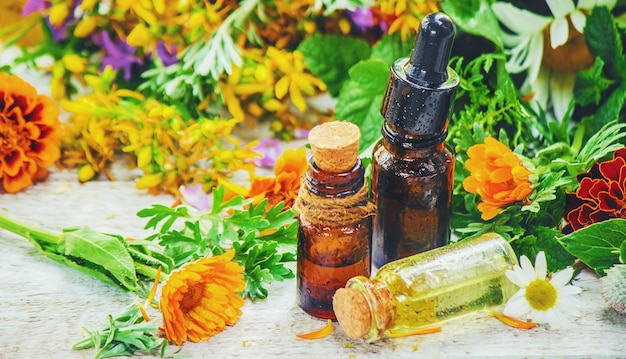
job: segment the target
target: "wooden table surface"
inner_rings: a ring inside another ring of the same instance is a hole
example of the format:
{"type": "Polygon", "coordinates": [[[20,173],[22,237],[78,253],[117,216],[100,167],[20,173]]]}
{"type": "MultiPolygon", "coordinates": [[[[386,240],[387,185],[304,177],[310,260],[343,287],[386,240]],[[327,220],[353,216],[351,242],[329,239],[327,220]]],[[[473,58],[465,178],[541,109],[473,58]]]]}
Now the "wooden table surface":
{"type": "MultiPolygon", "coordinates": [[[[443,357],[626,357],[626,318],[617,316],[608,310],[598,291],[598,280],[590,272],[583,272],[576,283],[584,288],[581,297],[584,307],[573,328],[567,331],[552,331],[541,327],[526,331],[507,327],[486,313],[477,313],[443,323],[441,333],[386,340],[371,344],[347,338],[336,323],[332,336],[312,341],[297,339],[294,335],[322,327],[325,323],[302,312],[295,302],[295,279],[270,284],[270,295],[266,300],[253,303],[248,301],[243,308],[243,315],[236,325],[202,343],[186,343],[181,351],[195,358],[275,357],[349,358],[390,357],[443,357]]],[[[42,256],[27,240],[0,229],[0,358],[93,358],[94,350],[72,351],[71,345],[81,339],[83,327],[94,329],[106,323],[108,314],[118,314],[133,301],[134,297],[42,256]]],[[[0,194],[0,213],[29,224],[56,231],[66,227],[88,225],[98,230],[132,236],[143,236],[145,222],[135,215],[137,211],[156,203],[169,205],[174,199],[168,195],[153,196],[134,188],[135,173],[117,168],[117,182],[101,180],[78,184],[75,172],[55,172],[46,181],[15,195],[0,194]]]]}

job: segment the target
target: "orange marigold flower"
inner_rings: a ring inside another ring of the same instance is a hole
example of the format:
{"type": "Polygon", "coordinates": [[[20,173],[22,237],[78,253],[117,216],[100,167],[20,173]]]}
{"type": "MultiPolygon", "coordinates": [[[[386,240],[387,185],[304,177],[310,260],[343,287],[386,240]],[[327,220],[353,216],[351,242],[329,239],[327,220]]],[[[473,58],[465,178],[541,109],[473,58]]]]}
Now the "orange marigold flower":
{"type": "Polygon", "coordinates": [[[59,142],[60,138],[60,129],[59,110],[51,99],[44,95],[38,94],[35,88],[17,76],[4,73],[0,73],[0,179],[5,192],[15,193],[46,177],[47,173],[47,167],[51,166],[60,156],[59,142]]]}
{"type": "Polygon", "coordinates": [[[245,290],[245,282],[243,274],[244,268],[233,260],[235,252],[231,250],[221,255],[203,258],[185,265],[179,269],[172,272],[163,287],[160,302],[160,308],[163,315],[164,329],[167,339],[181,345],[187,340],[194,342],[205,340],[235,324],[242,313],[240,309],[244,303],[244,299],[237,293],[245,290]]]}
{"type": "Polygon", "coordinates": [[[284,200],[285,204],[285,209],[291,208],[299,192],[301,176],[308,170],[308,162],[304,148],[286,150],[277,160],[274,169],[274,177],[258,176],[253,178],[249,189],[230,183],[224,183],[227,190],[226,199],[239,195],[253,199],[253,203],[257,204],[267,197],[269,206],[273,206],[284,200]]]}
{"type": "Polygon", "coordinates": [[[525,202],[532,191],[532,184],[530,180],[531,171],[526,167],[521,159],[506,146],[492,137],[486,137],[484,144],[477,144],[470,147],[467,152],[469,157],[464,166],[472,173],[463,182],[463,186],[466,191],[479,195],[483,201],[477,205],[482,214],[481,219],[486,220],[492,219],[502,211],[506,205],[521,201],[525,202]]]}

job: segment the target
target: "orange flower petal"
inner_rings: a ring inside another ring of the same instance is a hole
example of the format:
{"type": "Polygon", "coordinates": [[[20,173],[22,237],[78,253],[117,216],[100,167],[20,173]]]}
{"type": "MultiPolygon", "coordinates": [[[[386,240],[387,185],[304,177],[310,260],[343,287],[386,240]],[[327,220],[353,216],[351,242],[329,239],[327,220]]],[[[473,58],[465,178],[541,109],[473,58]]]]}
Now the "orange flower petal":
{"type": "Polygon", "coordinates": [[[489,313],[492,315],[503,323],[511,327],[519,329],[531,329],[538,326],[536,323],[522,321],[506,315],[492,311],[489,313]]]}
{"type": "Polygon", "coordinates": [[[329,318],[325,327],[318,329],[308,333],[298,334],[295,336],[301,339],[305,339],[310,340],[323,338],[333,333],[333,329],[334,329],[331,318],[330,320],[329,318]]]}
{"type": "Polygon", "coordinates": [[[231,250],[217,256],[202,258],[194,262],[188,263],[172,273],[163,286],[160,303],[160,308],[163,315],[164,330],[168,339],[179,345],[188,340],[195,342],[208,339],[212,336],[224,330],[227,325],[234,325],[242,313],[240,309],[245,302],[237,293],[245,290],[245,281],[243,275],[243,267],[233,261],[235,251],[231,250]]]}
{"type": "Polygon", "coordinates": [[[481,212],[481,218],[485,221],[493,218],[503,211],[506,206],[518,202],[525,202],[532,191],[532,184],[530,180],[531,171],[525,166],[521,159],[506,146],[492,137],[487,137],[483,144],[477,144],[470,147],[467,151],[469,157],[465,163],[465,167],[470,171],[470,175],[463,180],[463,188],[470,193],[478,194],[482,200],[477,207],[481,212]]]}
{"type": "Polygon", "coordinates": [[[389,337],[394,338],[404,337],[408,336],[419,335],[430,334],[439,332],[443,331],[441,327],[433,327],[431,328],[427,328],[414,331],[410,332],[403,332],[399,333],[391,331],[388,334],[389,337]]]}

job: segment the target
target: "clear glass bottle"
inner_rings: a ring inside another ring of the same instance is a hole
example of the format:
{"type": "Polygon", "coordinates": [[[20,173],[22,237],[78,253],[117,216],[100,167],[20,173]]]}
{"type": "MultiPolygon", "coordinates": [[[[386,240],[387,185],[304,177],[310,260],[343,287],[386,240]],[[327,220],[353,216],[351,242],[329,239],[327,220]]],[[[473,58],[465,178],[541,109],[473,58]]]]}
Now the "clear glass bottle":
{"type": "Polygon", "coordinates": [[[347,280],[355,276],[369,276],[371,272],[371,260],[370,251],[373,204],[368,201],[363,166],[357,156],[360,131],[356,125],[346,122],[331,122],[315,127],[309,136],[309,140],[313,153],[309,168],[302,182],[300,192],[294,206],[299,212],[297,274],[298,301],[301,308],[310,315],[320,318],[335,319],[332,303],[332,298],[336,290],[345,286],[347,280]]]}
{"type": "Polygon", "coordinates": [[[454,26],[448,17],[440,13],[427,15],[423,20],[411,57],[398,59],[392,66],[389,81],[381,110],[385,120],[382,127],[382,139],[374,146],[372,169],[372,198],[377,207],[373,225],[372,254],[373,266],[379,267],[391,261],[438,247],[447,244],[450,234],[451,201],[455,158],[451,148],[444,142],[447,136],[448,118],[459,81],[458,75],[447,66],[455,31],[454,26]]]}
{"type": "Polygon", "coordinates": [[[344,288],[336,292],[333,305],[339,323],[349,337],[362,338],[369,343],[393,334],[410,333],[422,327],[475,311],[504,304],[518,289],[506,276],[505,272],[512,269],[518,262],[516,255],[507,241],[495,233],[488,233],[474,239],[448,245],[389,263],[379,269],[371,280],[361,275],[349,280],[344,288]]]}

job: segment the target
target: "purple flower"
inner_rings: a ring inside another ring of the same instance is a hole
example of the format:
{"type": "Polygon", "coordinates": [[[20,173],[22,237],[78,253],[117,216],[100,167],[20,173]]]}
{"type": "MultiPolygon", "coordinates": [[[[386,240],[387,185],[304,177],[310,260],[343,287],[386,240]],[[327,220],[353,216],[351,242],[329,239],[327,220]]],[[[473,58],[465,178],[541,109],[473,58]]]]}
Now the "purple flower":
{"type": "Polygon", "coordinates": [[[204,192],[202,188],[202,184],[197,184],[190,187],[181,186],[179,189],[183,199],[185,202],[199,211],[205,211],[209,209],[210,204],[208,195],[204,192]]]}
{"type": "Polygon", "coordinates": [[[260,139],[258,145],[253,148],[254,151],[261,153],[263,157],[259,159],[255,159],[256,165],[262,167],[273,168],[279,155],[281,151],[280,145],[280,141],[276,139],[260,139]]]}
{"type": "Polygon", "coordinates": [[[176,56],[176,51],[174,45],[169,46],[169,49],[163,42],[159,42],[156,47],[156,52],[158,56],[161,60],[165,66],[169,66],[178,63],[178,60],[176,56]]]}
{"type": "Polygon", "coordinates": [[[47,8],[49,7],[49,2],[44,0],[27,0],[22,10],[21,17],[25,17],[37,11],[42,12],[47,8]]]}
{"type": "Polygon", "coordinates": [[[308,129],[295,129],[294,133],[294,137],[297,139],[307,139],[310,132],[310,130],[308,129]]]}
{"type": "MultiPolygon", "coordinates": [[[[50,31],[54,42],[59,42],[67,38],[67,30],[68,26],[77,22],[70,14],[62,26],[58,27],[53,26],[50,22],[48,17],[45,18],[46,23],[50,31]]],[[[50,8],[50,1],[42,0],[27,0],[22,10],[21,16],[24,17],[31,15],[33,13],[38,12],[43,13],[46,9],[50,8]]],[[[72,4],[71,14],[73,14],[75,9],[77,5],[72,4]]]]}
{"type": "Polygon", "coordinates": [[[368,8],[362,8],[358,7],[353,11],[347,10],[347,13],[350,18],[356,29],[358,29],[360,33],[364,33],[368,29],[374,26],[374,21],[372,11],[368,8]]]}
{"type": "Polygon", "coordinates": [[[110,65],[115,70],[123,69],[124,75],[124,80],[129,81],[133,75],[132,70],[132,64],[142,65],[142,60],[134,55],[135,47],[128,45],[125,41],[119,40],[121,41],[114,42],[106,31],[103,31],[101,35],[101,44],[105,51],[105,52],[100,69],[102,72],[106,66],[110,65]]]}

